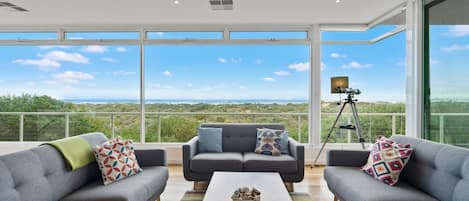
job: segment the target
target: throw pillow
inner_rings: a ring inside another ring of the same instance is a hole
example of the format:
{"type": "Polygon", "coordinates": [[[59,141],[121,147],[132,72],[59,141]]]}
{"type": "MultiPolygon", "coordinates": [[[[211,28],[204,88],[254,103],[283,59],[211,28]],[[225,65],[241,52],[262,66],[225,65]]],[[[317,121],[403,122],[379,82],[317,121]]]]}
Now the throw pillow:
{"type": "Polygon", "coordinates": [[[288,131],[282,130],[278,130],[266,128],[261,128],[263,129],[258,129],[258,134],[259,132],[259,130],[265,129],[270,130],[280,136],[280,146],[281,154],[289,154],[289,136],[288,131]]]}
{"type": "Polygon", "coordinates": [[[198,129],[198,138],[199,136],[198,143],[198,150],[200,153],[215,152],[222,152],[222,128],[208,128],[201,127],[199,128],[198,129]]]}
{"type": "Polygon", "coordinates": [[[281,142],[281,138],[280,133],[275,131],[276,130],[268,129],[257,129],[257,139],[255,152],[259,154],[271,155],[276,156],[280,156],[281,154],[280,146],[281,142]]]}
{"type": "Polygon", "coordinates": [[[367,164],[362,167],[362,171],[379,180],[389,185],[394,185],[398,182],[400,174],[403,169],[407,163],[414,150],[408,145],[403,145],[384,137],[380,137],[373,146],[368,159],[367,164]]]}
{"type": "Polygon", "coordinates": [[[136,158],[134,149],[132,141],[128,140],[123,140],[119,138],[115,138],[117,139],[112,139],[94,148],[94,154],[99,167],[101,171],[101,174],[104,185],[110,184],[122,179],[136,174],[142,171],[140,167],[136,158]]]}

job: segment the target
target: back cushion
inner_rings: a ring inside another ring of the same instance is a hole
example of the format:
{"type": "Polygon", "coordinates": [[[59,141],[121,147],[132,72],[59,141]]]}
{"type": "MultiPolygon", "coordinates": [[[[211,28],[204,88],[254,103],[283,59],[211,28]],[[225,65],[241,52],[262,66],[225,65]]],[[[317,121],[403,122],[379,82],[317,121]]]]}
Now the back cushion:
{"type": "MultiPolygon", "coordinates": [[[[0,201],[46,201],[57,200],[86,184],[99,178],[99,171],[96,163],[92,163],[84,167],[74,171],[69,170],[65,161],[60,153],[54,148],[48,145],[44,145],[39,147],[28,150],[0,156],[0,201]]],[[[93,134],[92,139],[97,140],[105,137],[101,134],[93,134]]]]}
{"type": "Polygon", "coordinates": [[[222,146],[224,152],[254,152],[256,145],[257,132],[257,128],[268,128],[280,130],[285,130],[284,126],[281,124],[249,124],[245,123],[235,124],[227,124],[224,123],[220,124],[202,124],[201,127],[208,127],[221,128],[223,129],[222,134],[222,142],[223,148],[222,146]]]}
{"type": "Polygon", "coordinates": [[[466,200],[469,196],[469,166],[469,150],[449,145],[441,144],[425,140],[401,136],[393,136],[391,139],[403,144],[411,144],[411,147],[414,148],[414,152],[410,160],[401,175],[401,179],[405,180],[412,185],[440,200],[448,200],[459,201],[466,200]]]}

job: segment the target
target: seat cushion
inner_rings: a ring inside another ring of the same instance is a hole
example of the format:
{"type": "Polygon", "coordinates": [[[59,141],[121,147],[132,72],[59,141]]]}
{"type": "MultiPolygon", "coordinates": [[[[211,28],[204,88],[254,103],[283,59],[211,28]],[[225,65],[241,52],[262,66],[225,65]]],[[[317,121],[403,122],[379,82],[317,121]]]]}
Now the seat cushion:
{"type": "Polygon", "coordinates": [[[244,170],[247,171],[273,172],[286,173],[296,173],[298,169],[297,162],[292,156],[285,154],[278,156],[265,155],[253,153],[247,153],[247,151],[244,155],[244,170]]]}
{"type": "Polygon", "coordinates": [[[131,176],[108,185],[103,185],[102,181],[100,180],[88,184],[74,192],[61,199],[63,201],[107,201],[111,200],[116,201],[147,201],[153,199],[158,195],[162,193],[166,185],[169,176],[167,167],[161,166],[155,166],[151,167],[144,167],[142,172],[136,175],[131,176]]]}
{"type": "Polygon", "coordinates": [[[194,156],[190,162],[190,166],[191,170],[195,172],[206,173],[210,173],[214,171],[242,171],[242,153],[226,152],[221,153],[200,153],[194,156]]]}
{"type": "Polygon", "coordinates": [[[358,168],[355,167],[329,166],[324,169],[324,176],[331,191],[339,197],[344,199],[344,201],[410,201],[408,200],[417,201],[438,201],[429,195],[422,192],[408,184],[402,181],[393,186],[390,186],[375,179],[367,175],[358,168]]]}

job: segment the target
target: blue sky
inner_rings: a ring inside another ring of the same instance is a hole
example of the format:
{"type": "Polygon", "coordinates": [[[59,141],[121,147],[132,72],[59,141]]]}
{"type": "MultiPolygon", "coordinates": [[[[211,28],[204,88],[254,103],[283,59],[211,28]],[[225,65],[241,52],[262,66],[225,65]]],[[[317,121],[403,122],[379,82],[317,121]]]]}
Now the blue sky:
{"type": "MultiPolygon", "coordinates": [[[[149,45],[145,47],[146,99],[307,99],[308,95],[309,60],[310,54],[308,45],[149,45]]],[[[117,45],[115,46],[0,46],[0,75],[0,95],[28,93],[43,94],[62,99],[139,99],[139,46],[117,45]]],[[[330,94],[329,79],[333,76],[346,75],[350,77],[351,86],[363,90],[360,100],[371,101],[405,101],[405,32],[392,37],[373,45],[322,45],[322,99],[327,100],[337,100],[338,96],[330,94]]],[[[432,78],[435,96],[454,96],[451,90],[437,90],[445,88],[439,86],[453,86],[460,91],[469,85],[460,85],[468,75],[461,70],[464,61],[457,58],[466,57],[469,50],[469,35],[455,33],[449,27],[434,27],[432,31],[432,73],[437,75],[432,78]],[[447,76],[455,77],[452,82],[446,83],[447,76]],[[455,69],[450,71],[440,68],[442,65],[455,69]]],[[[323,40],[346,40],[371,39],[393,28],[387,26],[376,28],[364,33],[339,33],[331,32],[322,34],[323,40]]],[[[152,33],[151,38],[165,37],[180,38],[184,36],[164,33],[152,33]]],[[[72,35],[66,37],[75,39],[94,37],[88,34],[72,35]]],[[[133,34],[122,34],[122,38],[134,38],[133,34]]],[[[239,33],[238,37],[250,37],[249,34],[239,33]]],[[[26,37],[54,37],[49,35],[37,36],[23,36],[26,37]]],[[[119,33],[105,37],[119,37],[119,33]]],[[[251,37],[262,37],[257,34],[251,37]]]]}

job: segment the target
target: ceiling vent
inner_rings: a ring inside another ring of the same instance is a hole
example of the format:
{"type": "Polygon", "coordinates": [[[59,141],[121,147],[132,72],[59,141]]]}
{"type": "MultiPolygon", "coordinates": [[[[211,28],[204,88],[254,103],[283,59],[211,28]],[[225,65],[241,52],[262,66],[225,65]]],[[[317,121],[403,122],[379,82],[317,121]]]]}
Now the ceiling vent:
{"type": "Polygon", "coordinates": [[[233,10],[233,0],[209,0],[210,5],[213,11],[214,10],[233,10]]]}
{"type": "Polygon", "coordinates": [[[7,9],[8,11],[17,12],[28,12],[28,10],[22,7],[21,7],[9,2],[0,2],[0,9],[7,9]]]}

